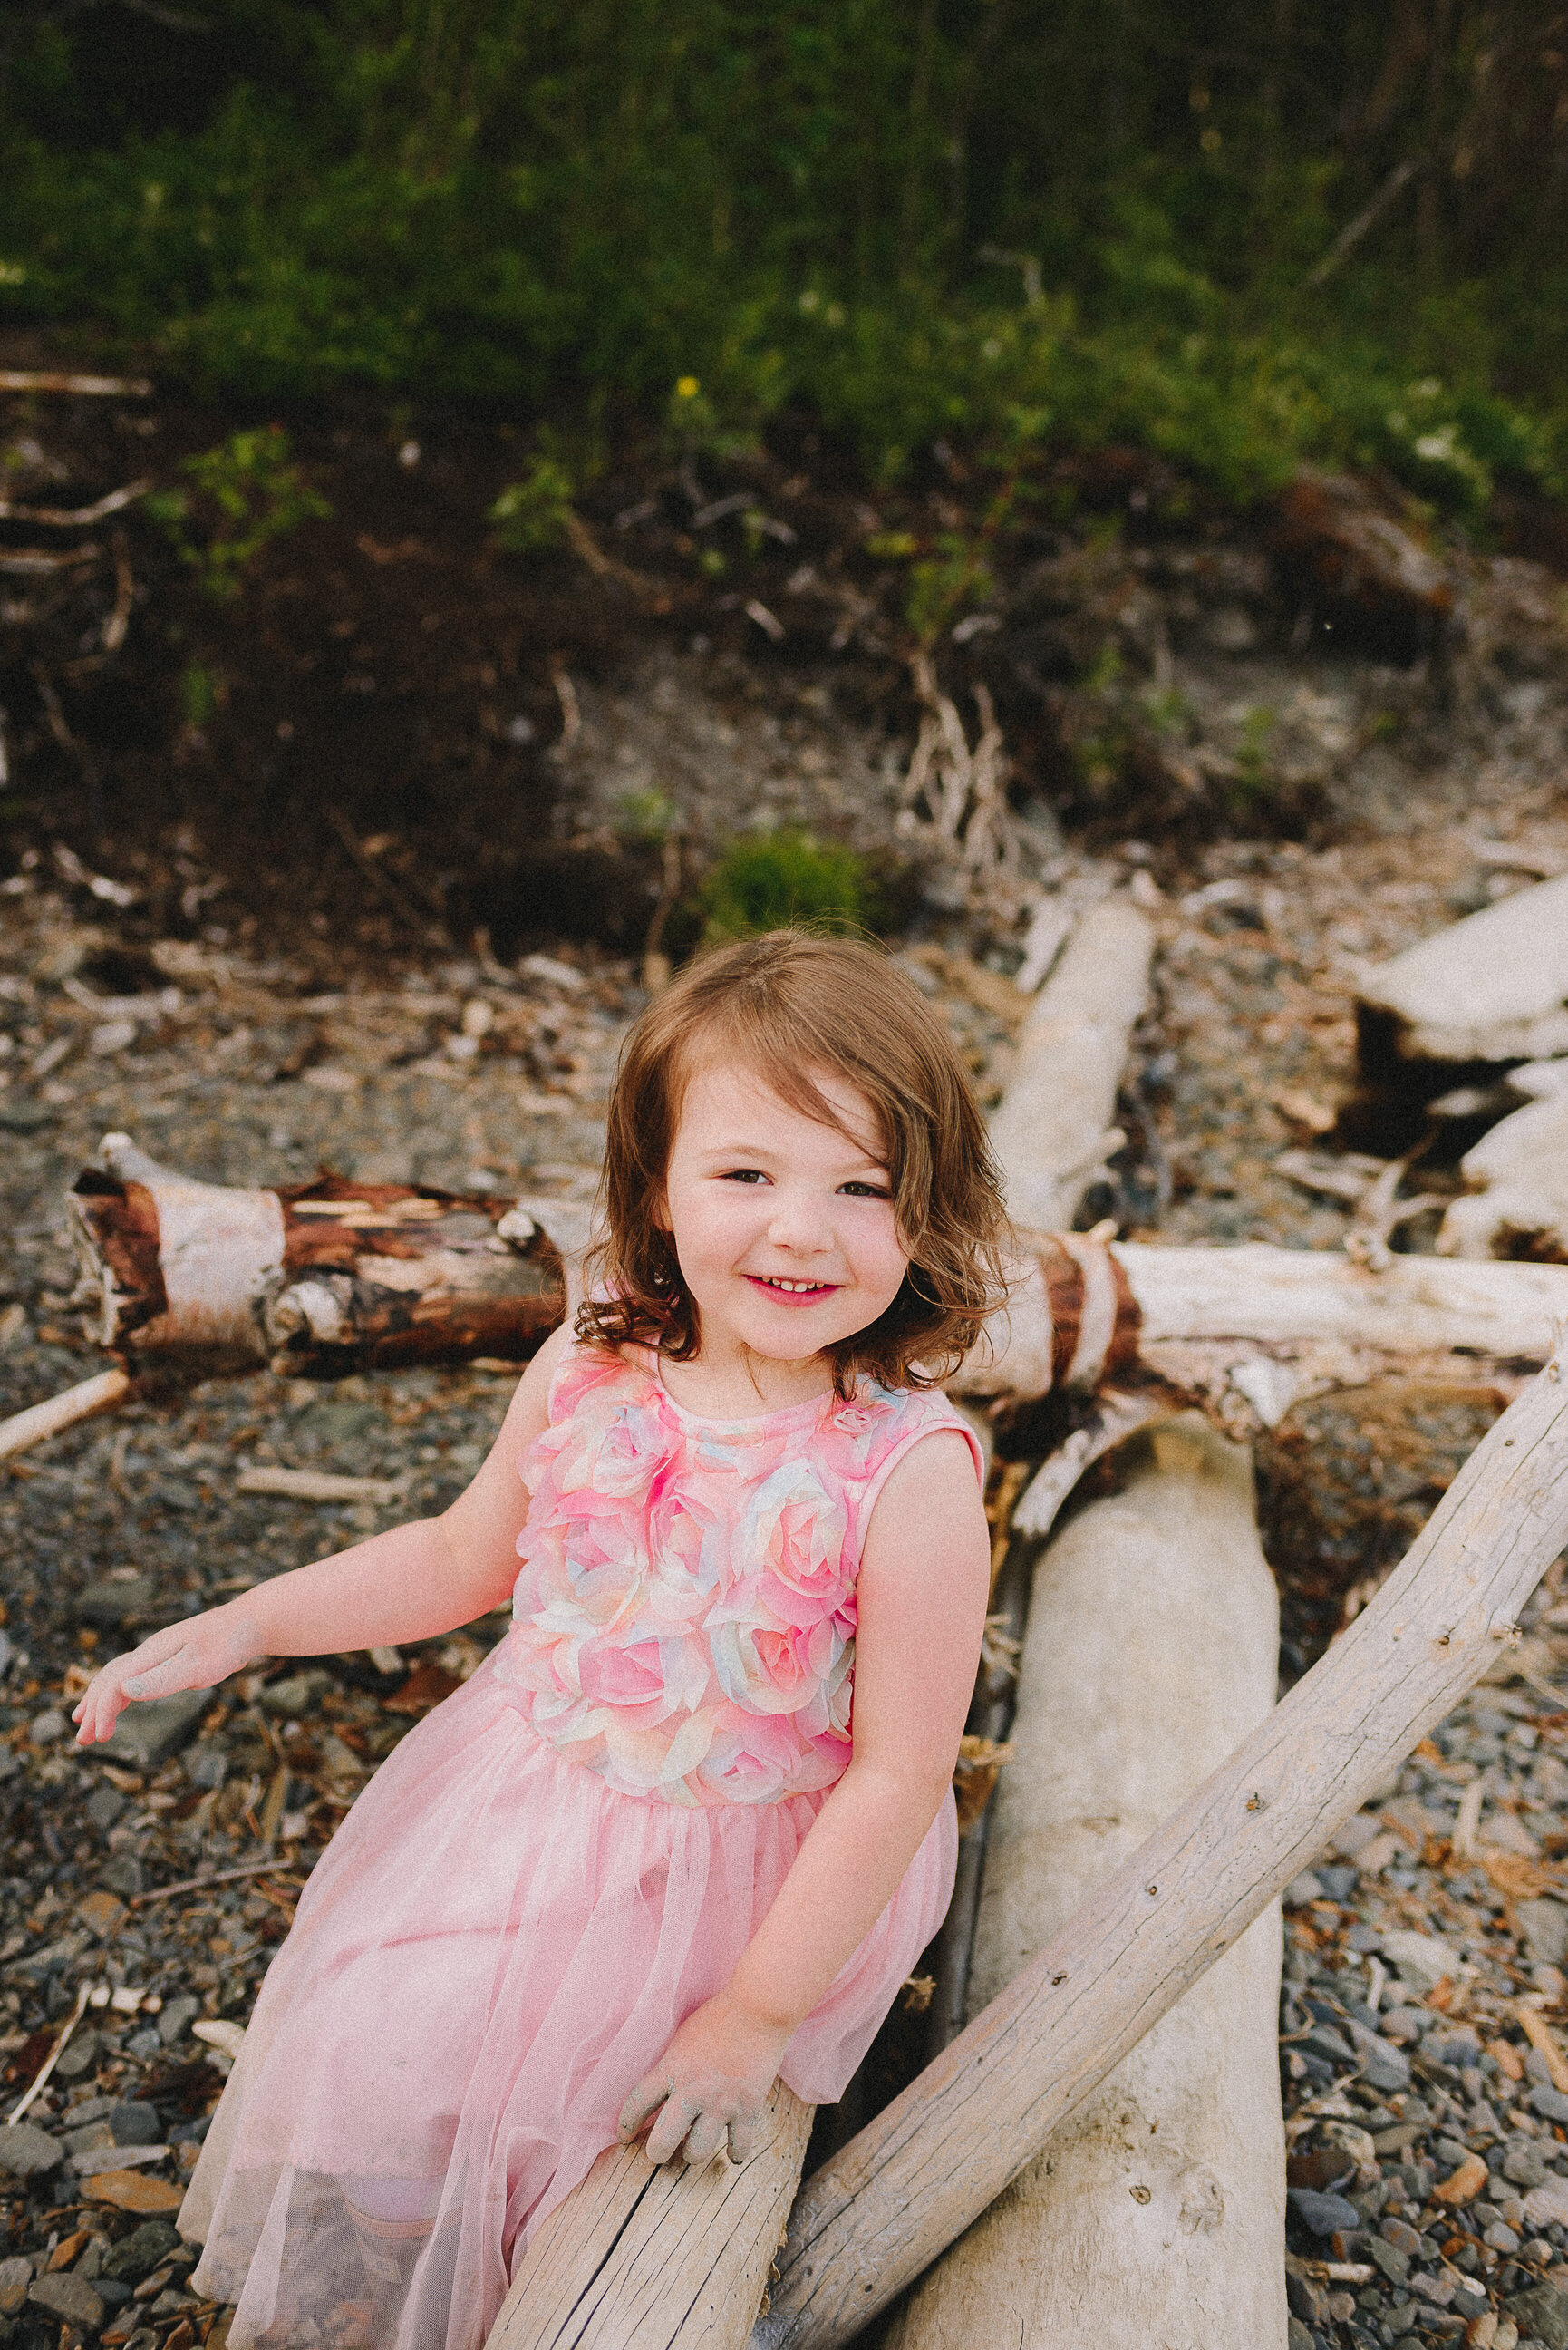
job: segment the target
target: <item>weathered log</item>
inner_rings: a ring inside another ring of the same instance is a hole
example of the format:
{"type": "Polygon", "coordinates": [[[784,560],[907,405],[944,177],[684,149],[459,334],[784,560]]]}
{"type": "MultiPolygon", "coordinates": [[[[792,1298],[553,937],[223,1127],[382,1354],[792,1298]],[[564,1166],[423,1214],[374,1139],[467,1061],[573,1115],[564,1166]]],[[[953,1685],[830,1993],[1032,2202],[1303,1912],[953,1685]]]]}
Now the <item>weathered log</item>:
{"type": "Polygon", "coordinates": [[[823,2350],[848,2341],[984,2210],[1146,2033],[1238,1939],[1514,1636],[1517,1612],[1568,1536],[1568,1384],[1555,1357],[1505,1412],[1466,1464],[1400,1567],[1317,1666],[926,2072],[806,2184],[791,2220],[772,2312],[753,2333],[756,2350],[823,2350]]]}
{"type": "Polygon", "coordinates": [[[179,1363],[192,1369],[242,1369],[270,1361],[276,1369],[327,1378],[358,1368],[486,1357],[524,1361],[561,1319],[566,1301],[560,1251],[514,1199],[455,1195],[425,1186],[359,1183],[326,1173],[309,1183],[251,1191],[196,1181],[151,1160],[123,1135],[109,1135],[101,1148],[107,1171],[84,1170],[69,1195],[80,1254],[99,1305],[94,1336],[136,1363],[179,1363]]]}
{"type": "Polygon", "coordinates": [[[699,2169],[650,2165],[640,2144],[603,2153],[584,2183],[544,2221],[530,2240],[487,2344],[487,2350],[742,2350],[765,2293],[770,2262],[780,2242],[810,2133],[811,2110],[776,2082],[770,2101],[765,2142],[741,2166],[721,2158],[699,2169]]]}
{"type": "MultiPolygon", "coordinates": [[[[1123,1491],[1087,1506],[1044,1554],[1034,1574],[1012,1743],[992,1818],[971,1982],[971,2009],[998,1995],[1111,1872],[1274,1705],[1279,1601],[1257,1538],[1250,1457],[1189,1414],[1131,1440],[1123,1491]]],[[[1107,2350],[1199,2343],[1210,2350],[1284,2350],[1284,2146],[1276,2054],[1280,1918],[1272,1907],[1140,2042],[924,2279],[888,2329],[883,2350],[970,2350],[980,2343],[1042,2350],[1081,2340],[1107,2350]]]]}
{"type": "Polygon", "coordinates": [[[1568,1261],[1568,1063],[1567,1059],[1511,1071],[1509,1085],[1533,1098],[1493,1127],[1460,1159],[1460,1171],[1472,1191],[1447,1209],[1437,1243],[1439,1254],[1482,1259],[1528,1249],[1533,1253],[1568,1261]]]}
{"type": "Polygon", "coordinates": [[[1384,965],[1362,971],[1357,980],[1363,1062],[1376,1078],[1391,1060],[1451,1063],[1529,1061],[1568,1052],[1568,874],[1525,889],[1420,941],[1384,965]]]}
{"type": "Polygon", "coordinates": [[[992,1141],[1003,1170],[1010,1210],[1017,1222],[1044,1232],[1068,1228],[1096,1171],[1121,1138],[1111,1139],[1116,1097],[1131,1031],[1145,1004],[1154,934],[1147,919],[1128,901],[1117,898],[1091,908],[1072,935],[1026,1018],[1006,1096],[992,1119],[992,1141]]]}

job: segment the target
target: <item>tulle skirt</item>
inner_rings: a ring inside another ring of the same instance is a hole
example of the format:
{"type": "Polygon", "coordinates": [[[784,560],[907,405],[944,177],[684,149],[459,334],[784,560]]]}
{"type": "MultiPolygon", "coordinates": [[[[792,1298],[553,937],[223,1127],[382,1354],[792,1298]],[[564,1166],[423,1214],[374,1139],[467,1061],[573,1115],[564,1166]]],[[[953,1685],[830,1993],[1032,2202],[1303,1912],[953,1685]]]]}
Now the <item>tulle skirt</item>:
{"type": "MultiPolygon", "coordinates": [[[[489,1661],[405,1738],[361,1795],[302,1893],[293,1929],[273,1962],[179,2217],[182,2233],[205,2245],[196,2287],[238,2305],[230,2350],[482,2350],[528,2231],[579,2182],[615,2136],[620,2105],[690,2012],[722,1987],[775,1896],[824,1797],[688,1809],[628,1797],[542,1743],[489,1661]]],[[[781,2075],[808,2103],[836,2100],[948,1905],[957,1849],[950,1795],[886,1910],[787,2047],[781,2075]]]]}

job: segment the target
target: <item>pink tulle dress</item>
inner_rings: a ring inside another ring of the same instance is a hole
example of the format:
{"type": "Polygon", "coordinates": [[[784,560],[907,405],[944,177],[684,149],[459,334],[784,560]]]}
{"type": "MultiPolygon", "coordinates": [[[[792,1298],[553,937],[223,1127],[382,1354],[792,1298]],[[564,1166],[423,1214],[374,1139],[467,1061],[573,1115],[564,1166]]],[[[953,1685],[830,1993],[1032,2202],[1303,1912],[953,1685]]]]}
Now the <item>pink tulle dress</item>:
{"type": "MultiPolygon", "coordinates": [[[[672,1401],[653,1358],[576,1347],[565,1356],[550,1393],[550,1424],[520,1465],[531,1495],[511,1629],[469,1681],[420,1722],[379,1768],[313,1873],[267,1979],[180,2214],[185,2236],[204,2242],[197,2289],[238,2304],[230,2349],[368,2345],[366,2350],[482,2350],[526,2235],[615,2141],[618,2108],[689,2012],[725,1984],[848,1759],[857,1565],[869,1513],[889,1472],[925,1434],[965,1424],[941,1396],[864,1387],[848,1404],[829,1396],[748,1419],[702,1418],[672,1401]]],[[[950,1794],[885,1911],[787,2047],[782,2076],[806,2101],[836,2100],[949,1902],[957,1846],[950,1794]]]]}

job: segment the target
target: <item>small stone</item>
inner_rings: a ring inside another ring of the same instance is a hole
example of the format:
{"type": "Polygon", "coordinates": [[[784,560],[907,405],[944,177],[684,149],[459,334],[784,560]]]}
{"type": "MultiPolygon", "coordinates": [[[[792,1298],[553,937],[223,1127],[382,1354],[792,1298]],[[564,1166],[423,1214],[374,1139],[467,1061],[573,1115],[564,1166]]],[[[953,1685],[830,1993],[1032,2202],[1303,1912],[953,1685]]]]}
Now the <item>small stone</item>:
{"type": "Polygon", "coordinates": [[[188,1742],[212,1701],[212,1689],[181,1692],[168,1698],[128,1705],[119,1717],[111,1738],[93,1749],[94,1755],[143,1772],[161,1764],[188,1742]]]}
{"type": "Polygon", "coordinates": [[[179,2209],[184,2190],[130,2169],[122,2168],[84,2178],[80,2189],[82,2199],[133,2212],[171,2212],[179,2209]]]}
{"type": "Polygon", "coordinates": [[[1466,2153],[1451,2175],[1433,2189],[1434,2199],[1456,2207],[1471,2201],[1488,2182],[1489,2173],[1484,2159],[1476,2153],[1466,2153]]]}
{"type": "Polygon", "coordinates": [[[69,2272],[46,2274],[33,2282],[28,2294],[29,2302],[87,2331],[98,2331],[106,2314],[106,2304],[92,2284],[69,2272]]]}
{"type": "Polygon", "coordinates": [[[1407,2283],[1410,2269],[1409,2258],[1405,2251],[1378,2237],[1373,2237],[1367,2247],[1369,2258],[1392,2284],[1402,2285],[1407,2283]]]}
{"type": "Polygon", "coordinates": [[[0,2261],[0,2317],[8,2318],[16,2314],[22,2307],[32,2282],[33,2271],[31,2261],[23,2256],[15,2256],[0,2261]]]}
{"type": "Polygon", "coordinates": [[[112,1785],[105,1784],[97,1790],[83,1806],[83,1813],[89,1825],[100,1834],[107,1834],[126,1809],[127,1798],[112,1785]]]}
{"type": "Polygon", "coordinates": [[[127,1898],[141,1891],[144,1885],[144,1874],[141,1863],[132,1853],[113,1854],[99,1872],[100,1883],[112,1891],[127,1898]]]}
{"type": "Polygon", "coordinates": [[[1293,2315],[1287,2318],[1287,2337],[1288,2350],[1315,2350],[1314,2332],[1301,2320],[1293,2315]]]}
{"type": "Polygon", "coordinates": [[[1348,1900],[1355,1888],[1358,1874],[1357,1868],[1352,1864],[1337,1864],[1327,1866],[1319,1863],[1314,1873],[1318,1877],[1324,1894],[1333,1900],[1343,1903],[1348,1900]]]}
{"type": "Polygon", "coordinates": [[[1448,1943],[1437,1937],[1402,1930],[1384,1935],[1383,1954],[1397,1970],[1405,1986],[1423,1999],[1442,1979],[1457,1977],[1459,1965],[1458,1955],[1448,1943]]]}
{"type": "Polygon", "coordinates": [[[107,1940],[117,1930],[126,1915],[126,1905],[109,1891],[99,1889],[88,1893],[76,1905],[76,1915],[99,1939],[107,1940]]]}
{"type": "Polygon", "coordinates": [[[136,2228],[114,2245],[103,2262],[104,2276],[135,2286],[151,2274],[181,2243],[177,2230],[163,2220],[150,2220],[136,2228]]]}
{"type": "Polygon", "coordinates": [[[207,1791],[222,1787],[227,1773],[228,1758],[224,1748],[213,1742],[201,1742],[191,1748],[184,1760],[184,1771],[193,1785],[207,1791]]]}
{"type": "Polygon", "coordinates": [[[1568,2227],[1568,2178],[1552,2173],[1524,2198],[1524,2215],[1530,2224],[1540,2230],[1554,2225],[1568,2227]]]}
{"type": "Polygon", "coordinates": [[[151,2025],[137,2032],[125,2043],[127,2053],[140,2061],[146,2062],[158,2054],[162,2044],[156,2027],[151,2025]]]}
{"type": "Polygon", "coordinates": [[[166,2002],[159,2015],[156,2027],[161,2043],[166,2047],[174,2045],[184,2034],[190,2024],[201,2012],[201,2000],[190,1994],[182,1994],[166,2002]]]}
{"type": "Polygon", "coordinates": [[[151,2103],[141,2100],[124,2100],[112,2106],[109,2118],[114,2144],[122,2147],[151,2146],[159,2142],[161,2137],[161,2126],[156,2109],[151,2103]]]}
{"type": "Polygon", "coordinates": [[[58,2059],[56,2068],[56,2078],[67,2082],[76,2081],[96,2069],[103,2045],[101,2036],[96,2032],[89,2030],[76,2033],[58,2059]]]}
{"type": "Polygon", "coordinates": [[[116,1630],[123,1624],[140,1622],[157,1609],[159,1596],[157,1586],[150,1577],[110,1578],[87,1585],[75,1603],[78,1619],[102,1630],[116,1630]]]}
{"type": "Polygon", "coordinates": [[[1540,2085],[1532,2089],[1529,2101],[1531,2109],[1544,2119],[1558,2123],[1568,2122],[1568,2096],[1559,2090],[1549,2086],[1540,2085]]]}
{"type": "Polygon", "coordinates": [[[1536,1963],[1560,1966],[1568,1955],[1568,1907],[1548,1897],[1518,1902],[1515,1909],[1530,1956],[1536,1963]]]}
{"type": "Polygon", "coordinates": [[[312,1710],[319,1685],[317,1675],[296,1674],[272,1682],[261,1692],[260,1704],[265,1711],[281,1719],[293,1718],[301,1719],[312,1710]]]}
{"type": "Polygon", "coordinates": [[[62,2160],[63,2149],[60,2142],[35,2126],[25,2121],[0,2127],[0,2173],[24,2178],[47,2174],[62,2160]]]}
{"type": "Polygon", "coordinates": [[[1311,1868],[1300,1872],[1285,1887],[1282,1898],[1284,1908],[1291,1909],[1303,1908],[1324,1898],[1324,1887],[1318,1876],[1311,1868]]]}
{"type": "Polygon", "coordinates": [[[1362,2216],[1357,2207],[1345,2197],[1303,2188],[1292,2188],[1287,2190],[1287,2201],[1296,2215],[1313,2233],[1326,2237],[1337,2231],[1359,2229],[1362,2225],[1362,2216]]]}
{"type": "Polygon", "coordinates": [[[1521,2240],[1511,2228],[1500,2219],[1493,2221],[1486,2230],[1481,2241],[1489,2247],[1506,2256],[1512,2256],[1519,2249],[1521,2240]]]}
{"type": "Polygon", "coordinates": [[[1380,2233],[1385,2241],[1407,2255],[1413,2257],[1421,2251],[1423,2241],[1417,2230],[1403,2220],[1389,2216],[1381,2221],[1380,2233]]]}
{"type": "Polygon", "coordinates": [[[57,1709],[50,1709],[39,1713],[30,1723],[28,1732],[29,1742],[36,1746],[43,1747],[57,1743],[67,1734],[71,1726],[67,1716],[57,1709]]]}
{"type": "Polygon", "coordinates": [[[1356,2055],[1361,2059],[1364,2077],[1369,2085],[1383,2094],[1394,2094],[1408,2088],[1411,2077],[1409,2060],[1392,2041],[1352,2019],[1350,2027],[1355,2040],[1356,2055]]]}
{"type": "Polygon", "coordinates": [[[1511,2298],[1506,2304],[1506,2314],[1517,2325],[1521,2340],[1534,2337],[1545,2345],[1545,2350],[1568,2350],[1568,2295],[1554,2286],[1544,2282],[1511,2298]]]}
{"type": "Polygon", "coordinates": [[[66,2131],[63,2141],[67,2150],[73,2158],[92,2150],[113,2147],[114,2141],[108,2119],[96,2118],[66,2131]]]}

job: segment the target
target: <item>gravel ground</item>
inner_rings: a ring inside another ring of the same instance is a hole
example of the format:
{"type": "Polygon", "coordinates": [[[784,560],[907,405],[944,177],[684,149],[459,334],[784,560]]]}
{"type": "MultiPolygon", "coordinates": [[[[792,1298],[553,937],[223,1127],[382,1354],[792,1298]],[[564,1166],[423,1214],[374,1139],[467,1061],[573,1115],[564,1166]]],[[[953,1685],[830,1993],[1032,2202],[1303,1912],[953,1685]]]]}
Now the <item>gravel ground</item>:
{"type": "MultiPolygon", "coordinates": [[[[475,1368],[348,1379],[330,1388],[262,1374],[143,1400],[11,1462],[0,1475],[5,1590],[0,1778],[12,1852],[0,1922],[0,2054],[9,2110],[86,1992],[88,2004],[47,2085],[0,2145],[0,2345],[222,2344],[226,2317],[191,2300],[170,2221],[242,2022],[307,1872],[366,1778],[418,1715],[473,1668],[502,1627],[499,1617],[405,1653],[285,1660],[186,1705],[138,1711],[112,1758],[78,1758],[65,1718],[85,1675],[131,1637],[397,1518],[442,1506],[482,1459],[511,1390],[505,1377],[475,1368]],[[236,1492],[238,1471],[268,1461],[398,1482],[395,1495],[325,1507],[236,1492]]],[[[1293,2345],[1568,2343],[1568,2066],[1551,2034],[1567,2022],[1568,1708],[1549,1692],[1568,1655],[1550,1577],[1518,1675],[1463,1705],[1292,1895],[1282,2057],[1291,2123],[1293,2345]]],[[[106,1129],[123,1127],[171,1164],[229,1182],[305,1176],[321,1160],[358,1176],[583,1197],[592,1189],[614,1050],[640,998],[628,966],[580,951],[502,969],[469,959],[351,974],[328,996],[310,973],[189,946],[127,951],[42,887],[11,885],[0,906],[0,1413],[33,1402],[98,1367],[77,1332],[60,1194],[106,1129]]],[[[1477,840],[1512,838],[1524,863],[1568,868],[1568,821],[1542,802],[1527,814],[1483,775],[1461,807],[1449,793],[1330,849],[1218,843],[1165,890],[1137,844],[1098,860],[1064,852],[1048,878],[1075,895],[1130,885],[1160,931],[1156,994],[1123,1098],[1125,1141],[1085,1211],[1167,1237],[1334,1244],[1354,1210],[1281,1169],[1354,1087],[1350,972],[1521,878],[1478,856],[1477,840]]],[[[1260,1449],[1266,1543],[1285,1586],[1288,1673],[1311,1661],[1354,1593],[1400,1552],[1497,1407],[1483,1391],[1396,1394],[1303,1408],[1260,1449]]],[[[964,936],[935,931],[910,958],[994,1099],[1021,1010],[1004,972],[970,962],[964,936]]]]}

